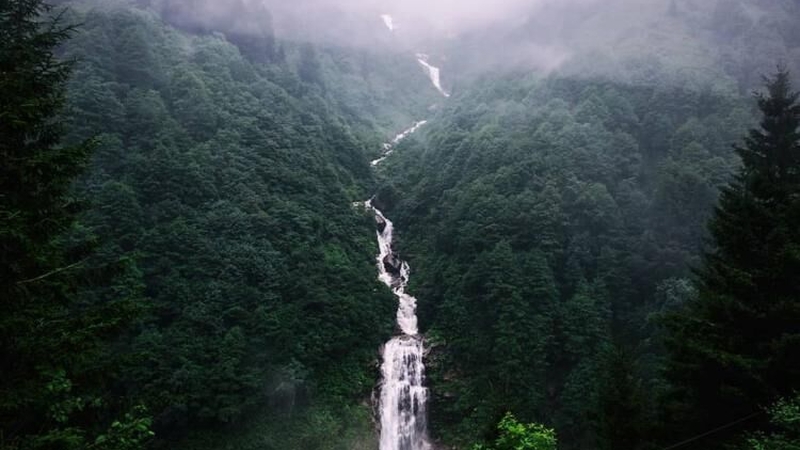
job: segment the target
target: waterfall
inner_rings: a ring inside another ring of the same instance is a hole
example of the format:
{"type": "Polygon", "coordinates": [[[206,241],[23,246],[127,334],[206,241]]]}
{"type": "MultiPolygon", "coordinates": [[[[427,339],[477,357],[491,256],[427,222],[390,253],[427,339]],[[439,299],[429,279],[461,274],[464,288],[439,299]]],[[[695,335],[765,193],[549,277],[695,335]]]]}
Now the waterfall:
{"type": "Polygon", "coordinates": [[[419,52],[416,56],[418,61],[423,67],[428,75],[432,83],[437,90],[445,97],[449,97],[451,95],[445,91],[442,86],[441,83],[440,69],[436,67],[431,65],[428,61],[429,59],[428,55],[419,52]]]}
{"type": "MultiPolygon", "coordinates": [[[[407,262],[400,259],[392,248],[394,225],[372,203],[372,198],[363,204],[374,213],[377,225],[377,238],[380,252],[376,259],[380,280],[391,288],[398,300],[396,323],[400,332],[383,346],[382,377],[379,408],[380,414],[380,450],[427,450],[431,448],[427,436],[427,416],[426,412],[428,392],[424,385],[424,342],[418,331],[416,311],[417,299],[406,292],[410,274],[410,268],[407,262]]],[[[373,167],[378,164],[391,153],[395,145],[423,125],[423,120],[397,136],[392,142],[385,144],[382,157],[372,162],[373,167]]]]}
{"type": "Polygon", "coordinates": [[[389,30],[390,31],[394,31],[396,27],[394,23],[394,20],[392,16],[388,14],[383,14],[380,16],[383,21],[385,25],[389,30]]]}
{"type": "Polygon", "coordinates": [[[419,128],[427,123],[424,119],[423,121],[414,122],[413,126],[404,131],[396,136],[391,142],[383,144],[383,152],[381,156],[377,159],[371,161],[371,166],[376,166],[382,162],[390,155],[393,153],[395,145],[419,129],[419,128]]]}

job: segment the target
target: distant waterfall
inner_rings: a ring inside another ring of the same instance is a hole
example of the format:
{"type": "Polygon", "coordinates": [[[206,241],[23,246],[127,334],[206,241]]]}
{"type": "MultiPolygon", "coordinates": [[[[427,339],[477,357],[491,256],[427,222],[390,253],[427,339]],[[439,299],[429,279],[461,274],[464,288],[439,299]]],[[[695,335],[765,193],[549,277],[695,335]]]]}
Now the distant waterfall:
{"type": "MultiPolygon", "coordinates": [[[[443,89],[441,82],[440,68],[434,66],[429,63],[430,57],[424,53],[417,53],[416,56],[418,62],[423,68],[434,87],[445,97],[449,97],[451,95],[443,89]]],[[[392,15],[384,13],[379,16],[388,30],[393,33],[399,28],[392,15]]]]}
{"type": "Polygon", "coordinates": [[[418,62],[422,65],[429,77],[432,83],[437,90],[445,97],[449,97],[451,95],[445,91],[442,86],[441,82],[440,69],[436,67],[429,64],[429,56],[422,53],[416,54],[418,62]]]}
{"type": "MultiPolygon", "coordinates": [[[[377,259],[380,280],[391,288],[398,300],[397,323],[400,333],[385,344],[383,349],[382,378],[379,407],[381,428],[380,441],[380,450],[429,450],[431,446],[428,441],[427,430],[427,407],[428,391],[424,386],[423,339],[418,333],[416,310],[417,299],[405,292],[411,270],[408,263],[400,259],[392,249],[393,235],[393,223],[385,217],[383,213],[372,205],[372,199],[365,202],[365,206],[374,213],[377,225],[377,236],[380,252],[377,259]]],[[[385,144],[382,157],[372,162],[373,166],[378,164],[391,153],[396,144],[426,123],[419,122],[399,135],[390,143],[385,144]]]]}
{"type": "Polygon", "coordinates": [[[390,31],[395,31],[396,26],[395,26],[393,17],[391,15],[387,14],[382,14],[381,17],[385,25],[389,30],[390,31]]]}

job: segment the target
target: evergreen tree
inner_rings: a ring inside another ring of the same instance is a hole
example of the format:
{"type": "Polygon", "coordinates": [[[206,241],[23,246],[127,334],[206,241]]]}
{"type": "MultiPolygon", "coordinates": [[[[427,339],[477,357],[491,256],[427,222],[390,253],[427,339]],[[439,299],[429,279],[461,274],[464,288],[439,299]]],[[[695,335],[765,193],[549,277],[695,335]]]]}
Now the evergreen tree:
{"type": "MultiPolygon", "coordinates": [[[[763,115],[759,129],[751,130],[743,146],[736,148],[744,164],[733,182],[724,188],[709,229],[716,247],[705,255],[704,265],[698,270],[698,296],[685,309],[668,320],[667,348],[670,354],[668,375],[674,387],[673,417],[684,431],[703,431],[747,417],[781,395],[787,395],[797,388],[800,372],[800,224],[800,109],[797,93],[792,92],[788,72],[781,68],[776,75],[766,80],[767,93],[758,95],[758,105],[763,115]]],[[[724,436],[718,435],[712,442],[722,442],[724,436]]],[[[728,428],[728,435],[742,428],[728,428]]]]}
{"type": "Polygon", "coordinates": [[[65,83],[70,75],[70,63],[57,60],[53,52],[71,33],[72,27],[62,25],[59,15],[41,0],[2,0],[0,4],[0,199],[0,361],[4,362],[0,376],[0,448],[117,449],[135,448],[149,436],[149,422],[140,409],[115,423],[104,433],[101,427],[110,420],[106,361],[110,356],[103,342],[121,329],[135,310],[128,298],[95,303],[87,296],[78,301],[86,281],[100,277],[113,292],[119,287],[103,266],[91,269],[90,240],[75,232],[75,216],[79,206],[70,193],[71,183],[85,166],[93,146],[91,142],[70,146],[60,144],[64,133],[59,117],[65,98],[65,83]]]}
{"type": "Polygon", "coordinates": [[[6,304],[18,294],[20,282],[44,273],[52,261],[50,248],[54,237],[65,231],[74,220],[75,204],[68,194],[70,183],[84,168],[90,152],[89,144],[67,147],[59,145],[63,130],[56,118],[64,102],[64,84],[70,73],[69,64],[57,60],[53,54],[54,48],[67,37],[71,30],[56,21],[41,21],[40,15],[51,11],[41,0],[5,0],[0,3],[0,112],[0,149],[3,163],[0,167],[0,215],[2,222],[0,233],[0,278],[6,304]]]}
{"type": "Polygon", "coordinates": [[[599,392],[597,425],[599,440],[599,448],[608,450],[621,449],[633,450],[641,447],[646,429],[644,417],[645,398],[642,385],[642,381],[637,375],[636,359],[632,352],[620,344],[616,344],[605,351],[599,392]]]}

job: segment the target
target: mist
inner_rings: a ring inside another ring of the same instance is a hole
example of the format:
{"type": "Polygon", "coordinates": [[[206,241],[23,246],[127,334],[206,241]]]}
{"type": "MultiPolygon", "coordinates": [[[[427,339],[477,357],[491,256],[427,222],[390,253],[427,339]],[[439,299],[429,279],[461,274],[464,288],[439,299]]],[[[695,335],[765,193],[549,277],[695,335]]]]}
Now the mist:
{"type": "MultiPolygon", "coordinates": [[[[691,74],[692,79],[719,79],[748,88],[759,83],[763,69],[784,60],[792,70],[800,64],[800,36],[791,20],[795,6],[778,0],[467,0],[301,0],[289,2],[282,0],[139,0],[166,14],[171,22],[182,26],[239,35],[273,36],[280,40],[311,42],[317,45],[367,49],[371,51],[429,54],[436,65],[443,66],[444,82],[457,75],[512,70],[567,71],[574,75],[598,75],[621,78],[647,78],[639,75],[631,76],[627,66],[633,63],[649,65],[652,70],[691,74]],[[384,24],[383,15],[391,17],[392,29],[384,24]]],[[[683,75],[677,74],[675,83],[681,83],[683,75]]]]}
{"type": "Polygon", "coordinates": [[[407,42],[420,42],[459,38],[467,34],[500,26],[509,29],[523,26],[544,11],[554,12],[576,7],[585,8],[600,4],[600,0],[414,0],[399,1],[381,0],[304,0],[289,2],[281,0],[137,0],[138,3],[153,6],[162,12],[167,11],[176,22],[195,23],[211,28],[231,28],[246,32],[260,29],[268,23],[280,37],[296,39],[326,40],[328,44],[351,46],[365,45],[358,36],[369,33],[371,42],[386,36],[387,31],[380,20],[381,15],[391,15],[395,25],[395,39],[407,42]]]}
{"type": "MultiPolygon", "coordinates": [[[[543,4],[555,0],[501,0],[497,1],[477,0],[440,0],[436,1],[414,0],[405,1],[367,0],[348,0],[344,1],[328,0],[319,0],[319,4],[323,4],[327,7],[339,8],[350,13],[372,15],[377,13],[388,14],[394,17],[399,30],[413,30],[418,33],[433,35],[456,36],[465,32],[501,23],[508,24],[521,24],[543,4]]],[[[572,0],[577,2],[590,0],[572,0]]]]}

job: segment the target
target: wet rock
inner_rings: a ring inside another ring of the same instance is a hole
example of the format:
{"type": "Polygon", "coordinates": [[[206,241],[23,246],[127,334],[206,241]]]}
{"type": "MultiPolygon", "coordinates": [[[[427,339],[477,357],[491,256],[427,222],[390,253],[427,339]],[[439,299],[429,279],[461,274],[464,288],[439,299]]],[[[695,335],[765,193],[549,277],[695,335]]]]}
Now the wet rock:
{"type": "Polygon", "coordinates": [[[394,254],[390,254],[384,257],[383,262],[386,271],[395,276],[399,276],[401,272],[402,263],[400,259],[394,254]]]}
{"type": "Polygon", "coordinates": [[[380,233],[383,233],[387,225],[387,222],[380,216],[375,215],[377,228],[380,233]]]}

